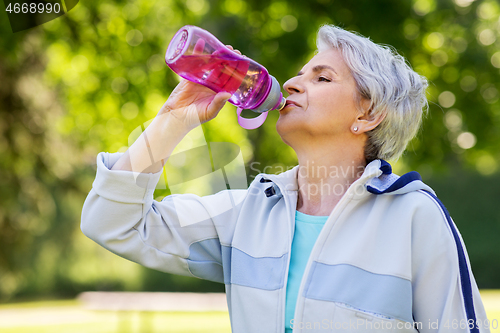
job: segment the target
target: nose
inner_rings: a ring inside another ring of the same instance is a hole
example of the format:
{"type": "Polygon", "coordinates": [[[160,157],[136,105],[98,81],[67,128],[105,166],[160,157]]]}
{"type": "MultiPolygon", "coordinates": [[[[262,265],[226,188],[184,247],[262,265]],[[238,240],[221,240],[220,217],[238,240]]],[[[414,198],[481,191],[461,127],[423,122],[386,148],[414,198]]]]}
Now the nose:
{"type": "Polygon", "coordinates": [[[291,78],[287,81],[285,83],[283,86],[284,88],[288,93],[290,95],[294,93],[302,93],[303,91],[303,89],[299,83],[299,77],[297,76],[291,78]]]}

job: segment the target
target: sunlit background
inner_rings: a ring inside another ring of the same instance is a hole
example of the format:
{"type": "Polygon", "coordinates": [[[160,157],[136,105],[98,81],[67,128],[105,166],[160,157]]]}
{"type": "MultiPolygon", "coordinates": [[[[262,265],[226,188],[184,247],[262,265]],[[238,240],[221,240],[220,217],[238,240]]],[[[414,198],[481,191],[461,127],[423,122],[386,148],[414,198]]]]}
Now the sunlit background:
{"type": "MultiPolygon", "coordinates": [[[[224,285],[149,270],[111,254],[85,237],[79,229],[81,208],[95,176],[95,158],[99,151],[126,151],[132,131],[154,117],[179,79],[164,63],[164,54],[170,40],[179,28],[187,24],[200,26],[263,65],[282,83],[295,74],[314,53],[316,32],[321,24],[332,23],[370,37],[374,42],[392,45],[407,58],[415,70],[429,79],[428,98],[431,106],[418,137],[411,142],[406,153],[395,165],[396,173],[417,170],[444,202],[462,233],[478,285],[483,290],[500,288],[500,214],[498,210],[500,199],[500,5],[498,0],[338,0],[250,1],[234,0],[82,1],[66,15],[26,31],[12,33],[4,10],[0,22],[0,299],[0,312],[24,307],[55,306],[49,300],[67,299],[58,306],[77,307],[79,303],[71,300],[83,291],[173,291],[224,292],[224,285]]],[[[232,142],[240,147],[250,181],[267,166],[266,173],[278,172],[296,164],[295,154],[280,139],[275,130],[278,113],[271,113],[263,127],[249,132],[238,126],[234,107],[228,104],[215,120],[203,125],[201,139],[207,142],[232,142]]],[[[490,292],[489,314],[500,320],[500,306],[490,292]]],[[[171,192],[168,188],[155,191],[158,200],[171,192]]],[[[121,331],[113,318],[107,329],[121,331]]]]}

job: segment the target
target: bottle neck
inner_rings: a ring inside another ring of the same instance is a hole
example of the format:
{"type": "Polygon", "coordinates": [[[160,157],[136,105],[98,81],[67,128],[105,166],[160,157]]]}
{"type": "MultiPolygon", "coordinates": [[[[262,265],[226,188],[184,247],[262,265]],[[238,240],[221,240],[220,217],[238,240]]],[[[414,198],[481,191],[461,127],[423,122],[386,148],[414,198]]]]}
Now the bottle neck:
{"type": "Polygon", "coordinates": [[[282,93],[280,91],[280,96],[279,100],[276,105],[271,109],[279,111],[285,107],[286,103],[286,99],[284,98],[282,93]]]}

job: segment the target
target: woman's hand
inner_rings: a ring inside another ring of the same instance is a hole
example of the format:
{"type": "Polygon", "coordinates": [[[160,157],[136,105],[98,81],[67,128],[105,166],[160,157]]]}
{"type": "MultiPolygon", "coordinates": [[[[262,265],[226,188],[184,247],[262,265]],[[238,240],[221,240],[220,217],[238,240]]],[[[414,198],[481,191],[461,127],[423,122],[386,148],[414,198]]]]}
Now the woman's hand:
{"type": "Polygon", "coordinates": [[[170,96],[161,109],[158,115],[166,114],[167,113],[173,116],[190,130],[195,127],[214,118],[222,108],[227,100],[231,97],[231,94],[223,92],[216,94],[214,91],[199,84],[182,79],[173,91],[170,96]]]}
{"type": "MultiPolygon", "coordinates": [[[[168,99],[159,111],[158,116],[166,114],[169,114],[176,118],[188,131],[203,123],[215,118],[226,102],[232,95],[227,92],[216,93],[210,89],[202,85],[184,79],[183,78],[173,91],[168,99]]],[[[234,50],[232,46],[227,45],[228,48],[241,55],[241,51],[234,50]]],[[[203,44],[199,47],[203,50],[203,44]]]]}
{"type": "MultiPolygon", "coordinates": [[[[227,93],[216,93],[201,85],[183,79],[176,87],[155,118],[142,134],[131,146],[123,156],[113,165],[112,170],[125,170],[140,173],[155,173],[160,171],[175,148],[186,134],[195,127],[215,117],[231,94],[227,93]]],[[[228,48],[233,49],[229,44],[228,48]]],[[[234,52],[242,54],[235,50],[234,52]]]]}

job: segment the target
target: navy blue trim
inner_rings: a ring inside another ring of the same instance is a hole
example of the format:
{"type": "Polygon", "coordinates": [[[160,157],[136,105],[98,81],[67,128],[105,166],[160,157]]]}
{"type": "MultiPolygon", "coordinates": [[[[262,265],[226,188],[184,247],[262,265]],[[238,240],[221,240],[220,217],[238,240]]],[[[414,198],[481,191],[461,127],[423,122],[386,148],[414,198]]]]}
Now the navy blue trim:
{"type": "Polygon", "coordinates": [[[392,192],[397,190],[401,188],[414,181],[422,181],[421,177],[418,172],[414,171],[410,171],[412,172],[407,173],[400,177],[390,186],[386,189],[382,191],[379,190],[371,186],[367,186],[367,190],[371,193],[376,194],[383,194],[392,192]]]}
{"type": "Polygon", "coordinates": [[[384,160],[381,159],[381,165],[379,169],[384,173],[382,174],[391,174],[392,172],[392,168],[390,164],[384,160]]]}
{"type": "Polygon", "coordinates": [[[424,190],[427,193],[433,198],[440,207],[445,214],[448,223],[453,234],[457,249],[458,254],[459,264],[460,277],[466,313],[468,322],[472,319],[474,324],[472,329],[469,331],[472,333],[479,333],[476,323],[476,317],[474,307],[472,289],[471,281],[469,271],[465,254],[461,243],[460,238],[452,220],[446,208],[442,203],[436,196],[429,192],[424,190]]]}

